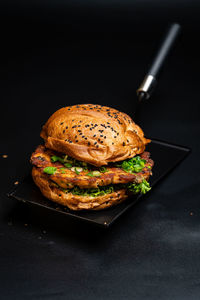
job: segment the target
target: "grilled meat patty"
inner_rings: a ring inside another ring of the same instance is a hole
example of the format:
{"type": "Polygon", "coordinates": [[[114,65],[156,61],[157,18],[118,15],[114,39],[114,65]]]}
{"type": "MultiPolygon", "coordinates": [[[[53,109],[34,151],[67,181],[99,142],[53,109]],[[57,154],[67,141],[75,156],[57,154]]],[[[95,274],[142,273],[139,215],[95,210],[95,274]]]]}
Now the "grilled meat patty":
{"type": "Polygon", "coordinates": [[[48,176],[49,179],[64,189],[72,188],[75,186],[82,188],[96,188],[99,186],[106,186],[112,184],[130,183],[131,182],[140,183],[144,180],[148,180],[149,176],[152,174],[151,169],[153,166],[153,161],[149,158],[150,156],[149,152],[144,152],[139,156],[146,161],[144,168],[140,172],[132,174],[127,172],[120,167],[116,167],[111,164],[106,166],[106,173],[99,172],[97,167],[91,166],[88,165],[88,169],[86,171],[83,167],[79,173],[75,168],[64,168],[63,164],[57,161],[53,163],[51,157],[56,155],[61,156],[63,155],[61,154],[46,148],[44,146],[40,145],[32,155],[31,158],[31,162],[37,169],[37,176],[42,176],[46,167],[53,167],[57,169],[54,174],[48,176]],[[96,170],[98,174],[97,176],[90,176],[91,170],[93,171],[96,170]]]}
{"type": "Polygon", "coordinates": [[[76,195],[69,192],[67,193],[59,188],[52,182],[47,174],[41,172],[40,168],[33,167],[32,172],[33,179],[35,183],[40,189],[43,195],[47,198],[57,203],[67,207],[73,210],[91,209],[96,210],[104,209],[114,205],[118,204],[124,200],[128,197],[126,189],[123,188],[116,191],[102,195],[98,196],[86,196],[76,195]]]}

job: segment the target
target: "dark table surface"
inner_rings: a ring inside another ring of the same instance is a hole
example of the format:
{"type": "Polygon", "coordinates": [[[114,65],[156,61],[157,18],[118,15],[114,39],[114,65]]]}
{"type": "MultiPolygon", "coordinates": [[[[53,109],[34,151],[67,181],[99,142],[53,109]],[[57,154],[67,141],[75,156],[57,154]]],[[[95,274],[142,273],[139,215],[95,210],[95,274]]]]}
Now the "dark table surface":
{"type": "Polygon", "coordinates": [[[44,1],[38,2],[3,1],[1,5],[1,42],[0,75],[1,115],[0,121],[1,135],[0,160],[0,299],[196,299],[200,299],[200,232],[199,161],[200,141],[199,58],[200,49],[197,43],[200,31],[198,22],[199,6],[196,1],[182,1],[181,6],[178,1],[158,2],[100,2],[52,2],[48,4],[44,1]],[[183,25],[182,34],[168,61],[152,99],[143,105],[139,119],[139,123],[148,137],[164,140],[192,148],[192,153],[142,201],[128,211],[107,230],[75,221],[53,212],[8,199],[5,194],[12,189],[16,181],[21,181],[30,171],[29,158],[32,151],[41,141],[39,135],[42,125],[53,112],[61,107],[78,103],[95,103],[112,106],[129,114],[134,118],[134,109],[136,100],[135,91],[143,77],[161,37],[168,23],[175,20],[183,25]]]}

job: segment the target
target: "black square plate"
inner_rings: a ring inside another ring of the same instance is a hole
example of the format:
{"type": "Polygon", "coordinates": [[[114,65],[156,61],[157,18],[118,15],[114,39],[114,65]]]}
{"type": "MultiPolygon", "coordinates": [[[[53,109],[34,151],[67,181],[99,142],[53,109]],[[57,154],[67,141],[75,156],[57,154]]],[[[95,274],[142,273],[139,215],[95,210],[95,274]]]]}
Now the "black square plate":
{"type": "MultiPolygon", "coordinates": [[[[128,209],[134,205],[142,196],[133,196],[119,205],[100,211],[72,211],[66,208],[48,200],[43,196],[33,181],[31,175],[28,175],[24,180],[16,189],[8,194],[8,196],[17,200],[34,204],[45,207],[52,210],[55,210],[66,215],[77,219],[86,221],[98,225],[102,226],[107,227],[113,223],[116,219],[128,209]]],[[[180,146],[157,140],[153,140],[148,146],[146,150],[151,152],[151,156],[155,163],[153,170],[153,175],[150,181],[152,188],[161,179],[183,160],[190,151],[190,149],[180,146]]]]}

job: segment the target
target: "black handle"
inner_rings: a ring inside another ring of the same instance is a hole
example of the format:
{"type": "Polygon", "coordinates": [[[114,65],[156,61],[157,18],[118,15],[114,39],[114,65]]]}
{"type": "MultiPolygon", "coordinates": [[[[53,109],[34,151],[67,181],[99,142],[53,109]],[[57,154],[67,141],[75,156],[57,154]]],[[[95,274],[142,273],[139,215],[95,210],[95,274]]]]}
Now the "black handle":
{"type": "Polygon", "coordinates": [[[175,41],[180,31],[181,26],[179,24],[175,23],[170,26],[170,27],[167,32],[156,55],[150,68],[141,85],[137,91],[137,94],[140,101],[144,100],[149,98],[156,84],[157,79],[163,65],[175,41]]]}
{"type": "Polygon", "coordinates": [[[153,77],[157,78],[164,63],[166,58],[168,55],[174,43],[177,36],[180,31],[180,25],[175,23],[171,25],[166,35],[163,40],[159,49],[153,61],[152,65],[149,70],[148,74],[153,76],[153,77]]]}

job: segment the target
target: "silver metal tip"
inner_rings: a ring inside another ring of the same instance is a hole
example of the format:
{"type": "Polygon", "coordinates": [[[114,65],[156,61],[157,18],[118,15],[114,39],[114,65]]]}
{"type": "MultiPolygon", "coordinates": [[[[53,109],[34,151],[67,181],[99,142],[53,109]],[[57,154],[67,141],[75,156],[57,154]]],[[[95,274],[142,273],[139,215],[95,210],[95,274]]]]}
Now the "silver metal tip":
{"type": "Polygon", "coordinates": [[[139,102],[143,102],[141,101],[146,100],[146,93],[144,92],[140,92],[138,95],[139,102]]]}

